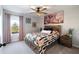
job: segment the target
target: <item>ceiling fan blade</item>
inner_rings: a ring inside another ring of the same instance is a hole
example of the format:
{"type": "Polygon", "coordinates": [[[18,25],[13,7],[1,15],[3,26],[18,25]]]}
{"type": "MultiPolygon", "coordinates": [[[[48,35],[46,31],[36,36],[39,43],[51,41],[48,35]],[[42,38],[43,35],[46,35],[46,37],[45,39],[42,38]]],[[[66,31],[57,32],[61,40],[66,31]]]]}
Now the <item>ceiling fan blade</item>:
{"type": "Polygon", "coordinates": [[[42,11],[39,13],[46,14],[48,14],[46,12],[42,12],[42,11]]]}
{"type": "Polygon", "coordinates": [[[43,12],[35,12],[36,15],[41,16],[48,14],[49,13],[43,12]]]}
{"type": "Polygon", "coordinates": [[[30,8],[35,11],[37,10],[32,8],[30,8]]]}
{"type": "Polygon", "coordinates": [[[40,10],[42,11],[47,10],[47,8],[43,8],[43,9],[40,10]]]}

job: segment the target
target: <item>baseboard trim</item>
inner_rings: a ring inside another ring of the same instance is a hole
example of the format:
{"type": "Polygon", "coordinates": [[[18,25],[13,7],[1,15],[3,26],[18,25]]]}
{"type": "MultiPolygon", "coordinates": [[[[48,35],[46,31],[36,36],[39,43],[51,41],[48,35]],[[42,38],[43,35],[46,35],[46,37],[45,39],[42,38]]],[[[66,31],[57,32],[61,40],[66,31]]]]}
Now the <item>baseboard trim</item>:
{"type": "Polygon", "coordinates": [[[71,46],[79,48],[79,45],[74,44],[71,46]]]}

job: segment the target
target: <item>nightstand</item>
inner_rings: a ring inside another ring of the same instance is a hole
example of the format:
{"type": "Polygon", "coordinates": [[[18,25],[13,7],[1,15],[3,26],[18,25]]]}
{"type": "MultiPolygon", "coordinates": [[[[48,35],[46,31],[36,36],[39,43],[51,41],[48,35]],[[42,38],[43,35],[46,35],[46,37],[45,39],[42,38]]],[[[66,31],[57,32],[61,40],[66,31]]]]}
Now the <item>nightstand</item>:
{"type": "Polygon", "coordinates": [[[63,45],[68,47],[72,47],[72,38],[68,35],[63,35],[61,36],[59,42],[60,40],[60,44],[64,44],[63,45]]]}

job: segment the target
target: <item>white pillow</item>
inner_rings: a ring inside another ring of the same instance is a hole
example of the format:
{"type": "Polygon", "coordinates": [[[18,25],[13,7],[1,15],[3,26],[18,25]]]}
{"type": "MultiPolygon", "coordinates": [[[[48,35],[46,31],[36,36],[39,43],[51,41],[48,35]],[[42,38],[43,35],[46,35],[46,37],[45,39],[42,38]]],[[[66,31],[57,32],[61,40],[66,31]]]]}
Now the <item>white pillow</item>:
{"type": "Polygon", "coordinates": [[[52,33],[51,32],[51,30],[42,30],[41,33],[48,34],[52,33]]]}

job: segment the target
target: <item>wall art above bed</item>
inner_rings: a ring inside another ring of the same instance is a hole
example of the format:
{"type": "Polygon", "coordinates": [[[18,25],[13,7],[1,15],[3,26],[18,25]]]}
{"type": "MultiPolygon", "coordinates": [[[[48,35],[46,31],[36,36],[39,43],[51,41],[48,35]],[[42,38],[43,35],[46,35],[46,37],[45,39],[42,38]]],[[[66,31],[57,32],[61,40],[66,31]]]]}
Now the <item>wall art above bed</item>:
{"type": "Polygon", "coordinates": [[[59,11],[51,14],[47,14],[49,15],[44,16],[44,24],[59,24],[64,22],[64,11],[59,11]]]}
{"type": "Polygon", "coordinates": [[[37,26],[36,22],[32,22],[32,27],[36,28],[35,27],[37,26]]]}
{"type": "Polygon", "coordinates": [[[25,20],[27,24],[30,24],[31,22],[31,18],[26,18],[26,20],[25,20]]]}

